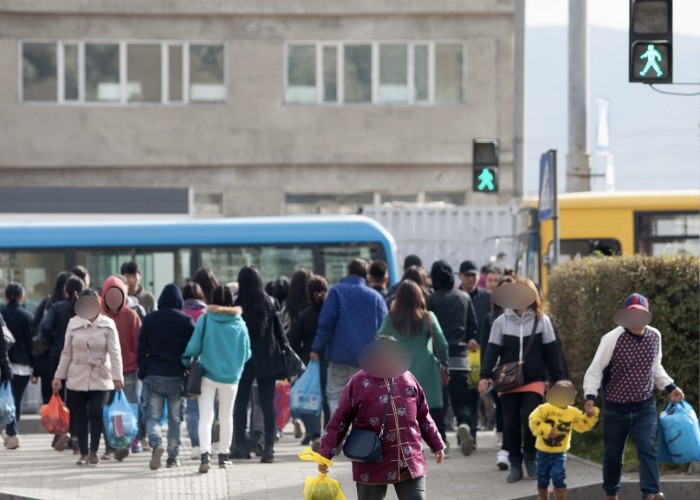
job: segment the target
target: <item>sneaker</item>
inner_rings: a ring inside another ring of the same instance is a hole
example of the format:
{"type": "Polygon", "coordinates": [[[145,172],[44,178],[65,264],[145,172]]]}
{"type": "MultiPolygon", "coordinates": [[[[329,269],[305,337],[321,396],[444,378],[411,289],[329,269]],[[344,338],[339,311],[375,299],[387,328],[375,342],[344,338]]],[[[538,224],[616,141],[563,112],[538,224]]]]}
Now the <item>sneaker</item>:
{"type": "Polygon", "coordinates": [[[306,435],[302,440],[300,444],[303,446],[309,446],[312,440],[311,436],[306,435]]]}
{"type": "Polygon", "coordinates": [[[166,462],[166,467],[167,469],[180,467],[180,462],[175,458],[168,458],[166,462]]]}
{"type": "Polygon", "coordinates": [[[302,438],[304,434],[304,430],[300,419],[295,419],[293,420],[294,432],[294,438],[297,439],[302,438]]]}
{"type": "Polygon", "coordinates": [[[70,434],[66,433],[59,437],[55,444],[54,449],[59,452],[63,452],[66,448],[71,437],[70,434]]]}
{"type": "Polygon", "coordinates": [[[151,470],[158,470],[161,466],[161,458],[164,452],[164,448],[160,445],[158,445],[153,448],[152,452],[152,456],[150,461],[149,466],[151,470]]]}
{"type": "Polygon", "coordinates": [[[459,442],[461,450],[464,456],[470,456],[474,450],[474,444],[469,434],[469,427],[465,424],[461,424],[458,426],[457,433],[459,442]]]}
{"type": "Polygon", "coordinates": [[[252,459],[249,450],[248,443],[245,444],[236,444],[233,452],[229,455],[231,459],[239,460],[242,459],[252,459]]]}
{"type": "Polygon", "coordinates": [[[665,500],[665,496],[663,493],[659,492],[660,493],[652,494],[645,496],[645,500],[665,500]]]}
{"type": "Polygon", "coordinates": [[[220,454],[222,453],[218,454],[218,462],[219,468],[225,469],[228,465],[232,465],[232,461],[228,460],[228,455],[226,454],[220,454]]]}
{"type": "Polygon", "coordinates": [[[96,452],[90,452],[87,460],[90,465],[96,465],[99,463],[99,459],[96,452]]]}
{"type": "Polygon", "coordinates": [[[81,455],[81,456],[76,463],[76,465],[81,466],[87,465],[88,463],[88,455],[81,455]]]}
{"type": "Polygon", "coordinates": [[[201,458],[201,454],[200,447],[197,446],[192,448],[192,452],[191,459],[194,460],[200,460],[201,458]]]}
{"type": "Polygon", "coordinates": [[[54,448],[55,448],[56,444],[57,443],[60,436],[56,435],[54,435],[52,441],[51,447],[54,448]]]}
{"type": "Polygon", "coordinates": [[[5,445],[5,446],[8,450],[12,450],[16,449],[20,447],[20,442],[19,435],[13,435],[15,436],[10,436],[5,445]]]}
{"type": "Polygon", "coordinates": [[[73,442],[73,454],[76,455],[80,455],[80,451],[79,444],[77,439],[74,439],[73,442]]]}
{"type": "Polygon", "coordinates": [[[497,454],[497,465],[498,469],[504,471],[508,470],[509,466],[509,461],[508,459],[509,455],[508,451],[504,450],[500,450],[497,454]]]}
{"type": "Polygon", "coordinates": [[[494,445],[494,449],[499,450],[502,448],[503,444],[503,433],[501,432],[496,432],[495,435],[494,445]]]}
{"type": "Polygon", "coordinates": [[[201,463],[199,469],[199,473],[201,474],[208,473],[208,472],[210,468],[210,462],[209,453],[202,453],[201,456],[201,463]]]}
{"type": "Polygon", "coordinates": [[[101,460],[106,461],[110,461],[114,459],[114,453],[110,451],[107,451],[102,455],[101,460]]]}
{"type": "Polygon", "coordinates": [[[143,448],[139,439],[135,439],[132,443],[131,450],[132,453],[139,453],[143,452],[143,448]]]}
{"type": "Polygon", "coordinates": [[[314,438],[311,443],[311,447],[312,451],[316,452],[316,453],[320,450],[321,444],[320,438],[314,438]]]}
{"type": "Polygon", "coordinates": [[[123,461],[129,454],[129,447],[124,447],[126,448],[121,448],[116,450],[114,453],[114,458],[118,461],[123,461]]]}
{"type": "Polygon", "coordinates": [[[260,460],[261,463],[272,463],[274,459],[274,453],[273,448],[269,447],[270,448],[265,448],[264,452],[260,460]]]}
{"type": "Polygon", "coordinates": [[[7,435],[5,430],[3,429],[0,433],[2,435],[3,443],[4,446],[7,446],[7,443],[10,438],[11,437],[7,435]]]}

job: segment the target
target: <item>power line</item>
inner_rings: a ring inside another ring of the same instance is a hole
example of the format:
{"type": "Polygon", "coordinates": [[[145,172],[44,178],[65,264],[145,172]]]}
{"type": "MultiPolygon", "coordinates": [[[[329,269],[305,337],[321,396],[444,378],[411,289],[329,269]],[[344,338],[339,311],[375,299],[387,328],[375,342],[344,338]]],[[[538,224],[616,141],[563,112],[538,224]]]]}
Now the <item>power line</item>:
{"type": "MultiPolygon", "coordinates": [[[[675,92],[667,91],[656,88],[654,84],[649,84],[649,87],[656,92],[668,95],[681,96],[700,96],[700,92],[687,93],[675,92]]],[[[700,86],[700,83],[682,82],[675,82],[671,85],[681,85],[700,86]]]]}

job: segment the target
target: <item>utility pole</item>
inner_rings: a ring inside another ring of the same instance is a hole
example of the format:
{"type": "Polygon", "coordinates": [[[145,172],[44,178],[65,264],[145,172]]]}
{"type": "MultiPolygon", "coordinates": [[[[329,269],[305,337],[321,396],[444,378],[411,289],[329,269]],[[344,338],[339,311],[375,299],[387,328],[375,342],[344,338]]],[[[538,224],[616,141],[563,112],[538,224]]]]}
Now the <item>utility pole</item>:
{"type": "Polygon", "coordinates": [[[514,61],[513,65],[514,89],[513,148],[513,198],[515,202],[522,198],[524,190],[524,108],[525,104],[524,97],[525,75],[525,8],[526,0],[515,0],[514,5],[514,61]]]}
{"type": "Polygon", "coordinates": [[[588,55],[587,32],[587,0],[569,0],[568,67],[568,150],[566,174],[566,187],[568,192],[590,191],[590,165],[588,152],[587,129],[588,95],[588,55]]]}

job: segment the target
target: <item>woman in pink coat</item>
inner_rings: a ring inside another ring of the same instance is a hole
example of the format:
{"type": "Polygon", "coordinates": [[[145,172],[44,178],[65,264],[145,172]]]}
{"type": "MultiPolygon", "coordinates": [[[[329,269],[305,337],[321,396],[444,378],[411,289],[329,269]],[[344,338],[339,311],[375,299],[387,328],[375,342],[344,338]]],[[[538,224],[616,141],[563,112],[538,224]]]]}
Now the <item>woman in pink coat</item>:
{"type": "MultiPolygon", "coordinates": [[[[350,379],[341,397],[338,408],[331,418],[323,434],[319,453],[330,460],[336,454],[351,425],[359,429],[370,429],[379,432],[381,427],[393,374],[400,373],[394,379],[382,442],[382,459],[376,463],[353,462],[353,478],[357,485],[358,500],[379,500],[385,498],[388,484],[393,484],[399,500],[426,500],[425,476],[427,472],[426,461],[422,449],[421,438],[425,440],[439,464],[443,462],[445,445],[430,414],[423,390],[413,375],[409,372],[393,338],[381,336],[372,345],[373,354],[365,356],[361,363],[362,369],[350,379]],[[382,360],[374,363],[370,358],[382,360]]],[[[323,466],[319,466],[319,470],[325,471],[323,466]]]]}

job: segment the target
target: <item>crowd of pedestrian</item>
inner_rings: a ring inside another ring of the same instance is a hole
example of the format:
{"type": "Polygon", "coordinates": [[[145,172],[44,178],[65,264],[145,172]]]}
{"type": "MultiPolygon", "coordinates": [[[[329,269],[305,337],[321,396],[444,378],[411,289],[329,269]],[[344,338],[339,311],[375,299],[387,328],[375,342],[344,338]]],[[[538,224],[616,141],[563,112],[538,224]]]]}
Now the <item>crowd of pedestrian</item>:
{"type": "MultiPolygon", "coordinates": [[[[496,430],[496,467],[508,471],[507,482],[537,477],[541,499],[553,479],[558,498],[565,498],[564,467],[571,425],[552,426],[551,419],[577,418],[572,427],[582,432],[594,426],[599,414],[593,403],[601,386],[607,387],[603,402],[605,433],[604,489],[612,500],[619,490],[621,454],[628,434],[633,433],[642,465],[642,490],[648,499],[659,499],[658,470],[649,436],[655,435],[654,384],[679,401],[684,396],[661,366],[660,332],[650,327],[620,327],[604,337],[585,379],[586,412],[577,411],[561,393],[572,390],[556,325],[545,313],[539,291],[532,281],[515,276],[512,270],[477,266],[467,259],[455,273],[446,261],[436,261],[427,272],[419,256],[406,256],[402,278],[390,287],[388,264],[355,259],[348,264],[346,277],[334,285],[304,269],[265,285],[258,269],[244,265],[233,282],[221,283],[212,269],[198,269],[184,285],[167,284],[157,299],[141,284],[141,269],[136,261],[126,262],[95,291],[88,270],[80,266],[58,274],[53,293],[42,300],[34,314],[25,309],[22,284],[8,283],[0,321],[10,331],[15,343],[7,350],[6,339],[0,339],[2,381],[10,380],[17,416],[3,431],[6,449],[21,447],[18,430],[22,397],[29,383],[39,383],[45,405],[53,393],[61,396],[71,411],[70,431],[52,437],[51,446],[58,451],[73,450],[79,466],[96,465],[102,460],[124,460],[131,454],[151,450],[150,468],[171,468],[180,466],[181,428],[184,416],[194,459],[199,460],[199,472],[208,473],[213,461],[222,469],[255,453],[263,464],[274,462],[274,443],[280,437],[274,400],[278,379],[291,378],[285,363],[286,352],[293,349],[304,363],[320,362],[321,415],[291,413],[296,437],[329,459],[338,454],[351,424],[378,428],[382,413],[392,419],[384,441],[394,443],[378,465],[354,464],[359,499],[383,498],[388,484],[395,484],[399,498],[425,498],[425,465],[419,438],[426,440],[438,463],[451,454],[447,431],[456,430],[456,444],[465,457],[475,452],[479,430],[496,430]],[[98,454],[103,433],[103,410],[119,393],[138,406],[139,433],[128,446],[113,448],[106,438],[102,457],[98,454]],[[383,377],[360,365],[363,351],[377,341],[386,347],[385,366],[400,366],[400,358],[392,359],[392,344],[400,347],[410,360],[406,371],[383,377]],[[533,298],[521,307],[508,308],[493,302],[492,295],[500,286],[517,286],[526,288],[533,298]],[[493,372],[505,364],[520,365],[522,381],[514,387],[494,390],[493,372]],[[202,369],[201,389],[197,395],[187,394],[186,377],[195,361],[202,369]],[[627,369],[631,359],[643,365],[634,380],[627,369]],[[167,436],[161,435],[167,412],[167,436]]],[[[625,308],[649,311],[647,299],[635,293],[625,303],[625,308]]]]}

